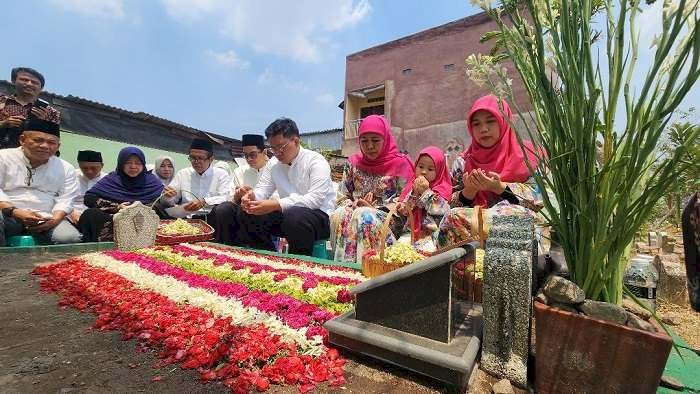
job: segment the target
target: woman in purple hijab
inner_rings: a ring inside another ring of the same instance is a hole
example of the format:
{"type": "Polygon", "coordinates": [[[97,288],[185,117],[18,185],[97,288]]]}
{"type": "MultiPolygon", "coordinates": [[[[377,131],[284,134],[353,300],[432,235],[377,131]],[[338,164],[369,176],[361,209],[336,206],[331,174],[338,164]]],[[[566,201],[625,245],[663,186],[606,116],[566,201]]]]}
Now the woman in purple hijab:
{"type": "Polygon", "coordinates": [[[81,216],[78,226],[83,236],[83,242],[112,241],[112,215],[135,201],[139,201],[144,204],[151,204],[160,197],[164,187],[161,181],[153,174],[146,170],[146,162],[144,153],[136,147],[128,147],[121,150],[118,157],[116,170],[111,172],[86,192],[84,201],[88,209],[81,216]]]}

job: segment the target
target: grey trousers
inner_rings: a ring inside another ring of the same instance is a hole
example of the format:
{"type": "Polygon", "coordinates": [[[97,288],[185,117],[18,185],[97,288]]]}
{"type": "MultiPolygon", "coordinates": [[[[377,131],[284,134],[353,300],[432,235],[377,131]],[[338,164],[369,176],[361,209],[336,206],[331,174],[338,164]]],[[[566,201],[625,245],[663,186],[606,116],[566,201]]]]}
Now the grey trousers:
{"type": "MultiPolygon", "coordinates": [[[[79,243],[82,239],[82,234],[67,220],[65,219],[52,229],[41,233],[32,233],[31,235],[37,237],[44,243],[56,244],[73,243],[79,243]]],[[[0,212],[0,247],[6,246],[6,238],[26,233],[24,227],[20,222],[13,218],[5,218],[0,212]]]]}

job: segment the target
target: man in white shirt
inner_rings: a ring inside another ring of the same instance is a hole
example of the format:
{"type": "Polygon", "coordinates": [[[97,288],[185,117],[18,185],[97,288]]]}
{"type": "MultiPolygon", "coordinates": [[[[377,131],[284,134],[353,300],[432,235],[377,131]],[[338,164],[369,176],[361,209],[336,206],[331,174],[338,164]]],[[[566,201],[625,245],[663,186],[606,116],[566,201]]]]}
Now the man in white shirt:
{"type": "Polygon", "coordinates": [[[178,171],[170,184],[164,190],[164,206],[172,206],[176,204],[181,206],[183,215],[177,215],[198,218],[206,217],[209,224],[215,227],[216,212],[214,212],[216,206],[228,200],[230,189],[230,177],[227,171],[213,166],[213,146],[211,141],[197,138],[191,144],[188,158],[192,166],[178,171]]]}
{"type": "Polygon", "coordinates": [[[31,119],[25,123],[20,139],[20,147],[0,150],[0,246],[5,246],[7,237],[27,233],[37,236],[42,242],[61,243],[79,243],[82,237],[78,230],[65,219],[72,211],[72,203],[78,192],[78,185],[73,166],[54,155],[60,146],[60,130],[57,124],[38,119],[31,119]]]}
{"type": "Polygon", "coordinates": [[[260,174],[277,161],[276,159],[270,160],[267,155],[265,148],[265,141],[262,135],[244,134],[241,139],[243,152],[247,165],[235,169],[234,171],[232,184],[233,188],[231,200],[223,203],[217,207],[217,217],[216,242],[234,245],[241,245],[240,239],[244,238],[238,234],[240,228],[237,219],[240,208],[241,197],[257,185],[260,174]]]}
{"type": "Polygon", "coordinates": [[[287,238],[290,253],[310,255],[315,241],[329,238],[329,215],[335,207],[335,193],[330,174],[329,164],[321,154],[301,148],[298,128],[293,120],[281,117],[268,126],[264,133],[278,162],[262,173],[256,187],[244,195],[241,200],[242,209],[238,218],[241,229],[240,233],[245,237],[244,243],[255,248],[273,250],[272,235],[287,238]],[[269,199],[276,189],[280,199],[269,199]]]}
{"type": "Polygon", "coordinates": [[[108,173],[102,172],[103,166],[103,161],[101,152],[89,150],[78,151],[77,160],[79,168],[75,170],[76,177],[79,185],[79,193],[73,202],[73,211],[68,218],[72,223],[77,224],[81,215],[87,208],[84,204],[84,196],[86,192],[108,173]]]}

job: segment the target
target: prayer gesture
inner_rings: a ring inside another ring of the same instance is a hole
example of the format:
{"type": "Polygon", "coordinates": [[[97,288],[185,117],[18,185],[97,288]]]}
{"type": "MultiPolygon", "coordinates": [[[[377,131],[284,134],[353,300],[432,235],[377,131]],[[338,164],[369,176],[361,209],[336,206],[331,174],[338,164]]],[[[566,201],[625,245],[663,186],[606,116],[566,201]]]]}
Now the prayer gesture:
{"type": "Polygon", "coordinates": [[[34,211],[22,209],[15,209],[12,213],[12,217],[19,221],[26,227],[30,227],[35,226],[42,222],[46,221],[46,219],[34,211]]]}
{"type": "Polygon", "coordinates": [[[177,191],[173,188],[169,186],[166,186],[163,190],[163,195],[167,198],[172,198],[176,196],[177,195],[177,191]]]}
{"type": "Polygon", "coordinates": [[[204,207],[205,203],[203,200],[197,199],[195,200],[190,202],[184,205],[183,208],[187,211],[192,212],[197,211],[204,207]]]}
{"type": "Polygon", "coordinates": [[[374,207],[373,200],[374,200],[374,196],[372,192],[368,192],[364,197],[359,199],[355,201],[354,206],[355,207],[374,207]]]}
{"type": "Polygon", "coordinates": [[[39,233],[47,231],[55,227],[62,221],[65,216],[62,212],[58,211],[53,214],[53,217],[43,217],[33,225],[27,226],[27,231],[34,233],[39,233]]]}
{"type": "Polygon", "coordinates": [[[271,199],[259,201],[257,201],[253,190],[249,190],[242,198],[241,201],[241,205],[245,212],[251,215],[259,216],[268,214],[277,211],[281,211],[281,207],[278,200],[271,199]]]}
{"type": "Polygon", "coordinates": [[[505,191],[506,187],[505,183],[501,182],[499,174],[494,172],[489,172],[487,173],[481,169],[476,169],[477,172],[475,176],[478,183],[481,189],[499,195],[505,191]]]}
{"type": "Polygon", "coordinates": [[[488,172],[488,174],[481,169],[475,169],[470,172],[463,175],[463,183],[464,187],[462,191],[463,196],[469,199],[473,199],[478,191],[488,191],[499,195],[505,191],[506,187],[505,183],[501,182],[499,174],[494,172],[488,172]]]}
{"type": "Polygon", "coordinates": [[[415,178],[413,185],[413,194],[419,197],[420,196],[429,188],[429,183],[427,179],[423,176],[419,176],[415,178]]]}
{"type": "Polygon", "coordinates": [[[240,203],[242,198],[244,195],[252,190],[252,188],[248,186],[239,186],[241,187],[236,187],[236,188],[233,195],[233,202],[236,203],[240,203]]]}

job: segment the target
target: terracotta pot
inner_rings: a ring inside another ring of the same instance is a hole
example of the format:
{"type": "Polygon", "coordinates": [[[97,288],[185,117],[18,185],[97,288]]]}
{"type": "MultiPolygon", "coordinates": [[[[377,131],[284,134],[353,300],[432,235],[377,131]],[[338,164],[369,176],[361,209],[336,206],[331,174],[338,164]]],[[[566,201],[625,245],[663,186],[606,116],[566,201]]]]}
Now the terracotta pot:
{"type": "Polygon", "coordinates": [[[536,392],[541,393],[652,393],[656,391],[672,346],[672,339],[662,331],[653,333],[615,324],[560,310],[535,301],[536,371],[536,392]]]}

